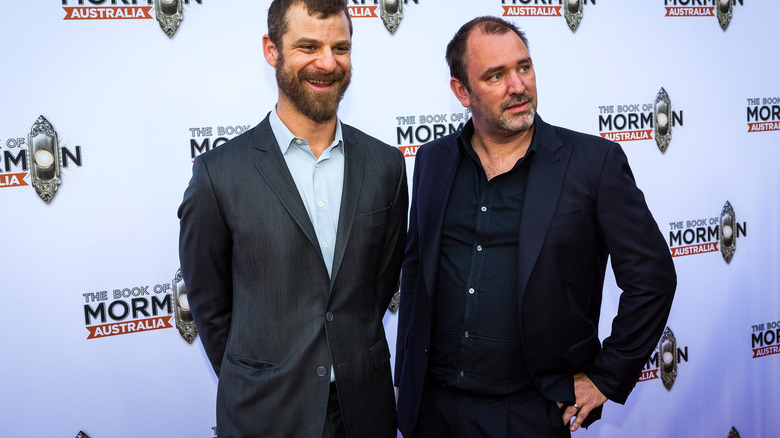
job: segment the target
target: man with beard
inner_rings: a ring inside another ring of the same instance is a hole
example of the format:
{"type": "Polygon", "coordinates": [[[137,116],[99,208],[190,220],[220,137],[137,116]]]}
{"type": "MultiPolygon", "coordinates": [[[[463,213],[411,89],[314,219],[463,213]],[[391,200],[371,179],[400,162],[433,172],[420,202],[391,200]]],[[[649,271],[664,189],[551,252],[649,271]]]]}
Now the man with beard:
{"type": "Polygon", "coordinates": [[[401,152],[337,120],[337,107],[350,81],[351,24],[345,0],[273,0],[268,13],[268,35],[263,36],[263,54],[276,73],[279,101],[259,126],[194,159],[192,178],[180,208],[180,258],[189,304],[205,351],[218,377],[217,410],[217,435],[225,437],[396,437],[396,418],[388,349],[382,319],[397,286],[405,238],[408,193],[404,160],[401,152]]]}
{"type": "Polygon", "coordinates": [[[422,146],[416,156],[406,255],[403,263],[396,361],[399,428],[405,437],[563,437],[599,418],[605,400],[624,403],[665,326],[677,283],[670,252],[634,180],[621,147],[606,140],[549,125],[536,114],[537,98],[534,69],[524,34],[510,23],[496,17],[479,17],[463,26],[448,45],[446,56],[451,72],[451,89],[463,106],[471,108],[472,118],[461,131],[422,146]],[[600,343],[598,331],[603,283],[608,256],[622,294],[610,336],[600,343]]]}

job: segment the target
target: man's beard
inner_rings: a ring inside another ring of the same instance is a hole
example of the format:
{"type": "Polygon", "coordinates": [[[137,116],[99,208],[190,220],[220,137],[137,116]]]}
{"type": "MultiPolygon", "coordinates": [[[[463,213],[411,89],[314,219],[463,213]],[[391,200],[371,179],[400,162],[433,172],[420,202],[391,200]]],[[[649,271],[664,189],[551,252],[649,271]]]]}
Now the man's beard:
{"type": "Polygon", "coordinates": [[[276,71],[276,78],[279,89],[287,96],[298,111],[313,121],[321,123],[331,120],[336,117],[338,106],[351,80],[351,71],[346,71],[337,67],[332,73],[322,73],[303,70],[296,74],[286,71],[283,56],[279,55],[276,71]],[[309,80],[315,82],[335,83],[335,88],[326,92],[317,92],[310,89],[305,82],[309,80]]]}
{"type": "Polygon", "coordinates": [[[493,128],[505,133],[515,134],[529,130],[533,126],[536,110],[532,96],[527,93],[522,93],[524,94],[513,96],[508,100],[501,103],[498,114],[492,114],[482,100],[472,95],[471,100],[472,117],[475,116],[487,121],[493,128]],[[505,110],[512,106],[522,102],[529,102],[532,106],[525,112],[518,115],[509,115],[505,113],[505,110]]]}
{"type": "Polygon", "coordinates": [[[532,127],[534,121],[536,109],[531,96],[524,92],[522,95],[513,97],[507,101],[503,102],[501,106],[502,113],[499,119],[499,126],[508,131],[517,132],[526,131],[532,127]],[[523,102],[528,102],[530,107],[526,112],[516,117],[508,116],[503,111],[514,105],[523,102]]]}

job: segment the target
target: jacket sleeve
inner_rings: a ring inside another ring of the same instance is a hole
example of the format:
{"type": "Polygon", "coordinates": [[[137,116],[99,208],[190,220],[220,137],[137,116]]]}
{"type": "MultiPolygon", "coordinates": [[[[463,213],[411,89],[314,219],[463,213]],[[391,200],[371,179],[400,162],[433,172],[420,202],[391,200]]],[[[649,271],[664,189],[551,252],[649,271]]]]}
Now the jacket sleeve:
{"type": "Polygon", "coordinates": [[[418,155],[415,161],[413,177],[412,199],[409,214],[409,221],[404,258],[401,273],[399,316],[396,341],[395,372],[394,382],[395,386],[400,386],[400,378],[404,360],[406,339],[411,318],[411,313],[417,279],[420,258],[419,251],[419,239],[417,217],[417,194],[419,187],[419,164],[422,158],[418,155]]]}
{"type": "Polygon", "coordinates": [[[676,274],[669,249],[647,206],[642,192],[638,189],[624,153],[617,144],[613,144],[605,156],[597,193],[597,223],[601,241],[609,253],[617,284],[621,291],[617,315],[613,320],[611,334],[602,342],[602,347],[594,363],[584,371],[603,394],[615,402],[624,403],[634,386],[643,367],[656,345],[667,322],[676,286],[676,274]]]}
{"type": "Polygon", "coordinates": [[[188,301],[205,351],[218,377],[227,339],[232,316],[232,284],[231,267],[232,240],[230,231],[219,204],[211,176],[203,157],[196,157],[193,166],[193,174],[178,211],[180,222],[179,253],[182,272],[186,287],[188,301]]]}
{"type": "Polygon", "coordinates": [[[400,151],[395,149],[400,160],[398,182],[386,229],[387,230],[382,254],[379,267],[378,283],[380,295],[387,298],[385,305],[389,304],[391,298],[399,286],[399,275],[401,267],[406,236],[408,199],[408,188],[405,161],[400,151]]]}

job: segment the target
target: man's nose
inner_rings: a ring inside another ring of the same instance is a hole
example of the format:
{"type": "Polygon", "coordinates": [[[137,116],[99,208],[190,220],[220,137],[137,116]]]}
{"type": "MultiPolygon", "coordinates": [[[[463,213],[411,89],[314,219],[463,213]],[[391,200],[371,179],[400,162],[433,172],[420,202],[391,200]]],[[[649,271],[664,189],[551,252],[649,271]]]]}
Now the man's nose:
{"type": "Polygon", "coordinates": [[[337,63],[334,54],[330,48],[324,48],[318,55],[315,61],[314,66],[319,69],[327,72],[331,72],[335,70],[337,63]]]}
{"type": "Polygon", "coordinates": [[[514,71],[508,74],[507,79],[508,94],[513,95],[519,95],[524,93],[526,89],[523,79],[518,73],[514,71]]]}

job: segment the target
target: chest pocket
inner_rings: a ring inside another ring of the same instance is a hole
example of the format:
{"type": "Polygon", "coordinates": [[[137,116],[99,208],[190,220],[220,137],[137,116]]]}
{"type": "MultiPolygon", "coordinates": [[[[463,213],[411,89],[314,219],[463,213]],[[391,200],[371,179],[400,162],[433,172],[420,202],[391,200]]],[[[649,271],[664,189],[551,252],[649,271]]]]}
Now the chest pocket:
{"type": "Polygon", "coordinates": [[[386,223],[388,219],[392,205],[392,203],[387,207],[382,209],[364,213],[361,213],[359,217],[359,226],[362,228],[367,228],[386,223]]]}
{"type": "Polygon", "coordinates": [[[547,237],[548,244],[570,243],[577,240],[582,239],[583,235],[585,215],[585,209],[560,214],[553,217],[547,237]]]}
{"type": "Polygon", "coordinates": [[[579,210],[565,213],[559,215],[555,215],[551,223],[551,228],[557,228],[569,226],[577,223],[581,221],[584,217],[584,209],[579,210]]]}

